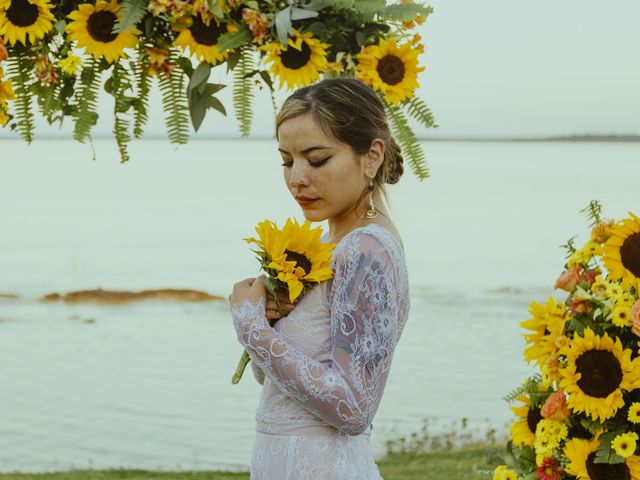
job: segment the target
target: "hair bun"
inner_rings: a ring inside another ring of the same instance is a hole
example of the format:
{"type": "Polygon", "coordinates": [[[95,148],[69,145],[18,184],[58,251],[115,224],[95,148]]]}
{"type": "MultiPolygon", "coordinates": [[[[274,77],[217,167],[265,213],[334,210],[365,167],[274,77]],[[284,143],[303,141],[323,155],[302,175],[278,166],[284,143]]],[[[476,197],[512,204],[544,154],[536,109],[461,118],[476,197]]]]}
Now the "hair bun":
{"type": "Polygon", "coordinates": [[[389,160],[390,164],[389,167],[388,176],[386,180],[388,184],[393,184],[397,183],[400,179],[404,172],[404,160],[403,156],[401,152],[401,148],[392,136],[389,143],[390,151],[389,160]]]}

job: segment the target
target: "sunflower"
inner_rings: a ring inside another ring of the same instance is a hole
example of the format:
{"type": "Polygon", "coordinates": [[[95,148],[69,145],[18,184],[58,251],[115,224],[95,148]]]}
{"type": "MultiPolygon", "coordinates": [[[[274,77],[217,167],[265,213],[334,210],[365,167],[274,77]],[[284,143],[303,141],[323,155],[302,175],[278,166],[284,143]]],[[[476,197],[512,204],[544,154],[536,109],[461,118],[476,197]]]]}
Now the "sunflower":
{"type": "Polygon", "coordinates": [[[19,42],[26,46],[27,39],[32,43],[44,37],[48,32],[52,30],[55,18],[51,11],[52,7],[48,0],[0,0],[0,37],[3,37],[7,43],[14,45],[19,42]]]}
{"type": "Polygon", "coordinates": [[[305,282],[319,283],[332,277],[333,273],[330,266],[332,252],[336,244],[320,243],[321,232],[319,226],[311,231],[311,223],[307,221],[300,226],[296,220],[287,219],[282,230],[278,230],[277,226],[269,220],[259,223],[255,230],[261,239],[249,238],[243,239],[248,243],[256,243],[261,250],[257,252],[263,259],[263,264],[270,273],[279,280],[287,285],[291,303],[295,300],[303,290],[305,282]]]}
{"type": "Polygon", "coordinates": [[[522,395],[518,400],[524,405],[510,407],[513,413],[519,418],[509,426],[510,437],[515,445],[524,445],[532,447],[534,446],[536,428],[538,424],[542,419],[540,407],[532,407],[530,397],[522,395]]]}
{"type": "Polygon", "coordinates": [[[259,47],[263,51],[267,52],[266,62],[271,63],[270,72],[279,79],[280,89],[286,84],[291,89],[312,83],[319,78],[319,73],[327,68],[327,50],[331,45],[314,38],[311,32],[302,33],[293,28],[294,39],[289,37],[286,48],[281,42],[275,42],[259,47]]]}
{"type": "Polygon", "coordinates": [[[358,70],[357,77],[375,89],[382,92],[390,103],[398,103],[410,97],[418,86],[417,77],[418,72],[423,71],[425,67],[418,67],[418,56],[421,51],[410,42],[397,46],[395,37],[387,40],[381,38],[378,45],[365,46],[357,56],[358,62],[358,70]]]}
{"type": "Polygon", "coordinates": [[[640,218],[630,212],[632,219],[626,219],[611,228],[611,236],[604,245],[604,264],[609,272],[609,280],[621,280],[621,287],[625,290],[634,287],[637,293],[640,292],[640,218]]]}
{"type": "Polygon", "coordinates": [[[596,451],[601,442],[596,438],[589,440],[574,438],[565,443],[564,452],[568,462],[565,468],[565,472],[576,477],[579,480],[640,480],[640,457],[636,456],[631,456],[622,463],[613,464],[603,463],[595,463],[596,451]]]}
{"type": "Polygon", "coordinates": [[[222,23],[212,14],[204,13],[193,17],[191,25],[187,28],[183,29],[175,40],[174,45],[181,46],[184,52],[188,47],[192,55],[193,55],[200,61],[206,61],[214,66],[226,59],[231,54],[230,49],[220,53],[217,45],[219,38],[222,34],[236,30],[236,27],[227,23],[222,23]]]}
{"type": "Polygon", "coordinates": [[[527,345],[524,354],[524,358],[528,363],[535,362],[543,371],[547,382],[557,377],[557,360],[564,337],[564,331],[567,318],[566,306],[550,296],[546,303],[531,302],[529,312],[533,317],[520,323],[522,327],[533,332],[524,335],[527,345]]]}
{"type": "Polygon", "coordinates": [[[138,36],[142,33],[133,27],[125,32],[113,33],[113,29],[119,18],[122,7],[114,0],[109,2],[98,0],[95,6],[87,3],[80,4],[77,10],[72,12],[67,16],[72,20],[66,27],[70,39],[77,41],[78,47],[84,47],[86,51],[97,59],[104,57],[108,62],[112,63],[122,57],[126,57],[124,48],[134,48],[137,44],[138,36]]]}
{"type": "Polygon", "coordinates": [[[596,335],[591,329],[585,328],[583,338],[576,334],[567,353],[567,365],[560,372],[562,378],[560,382],[560,388],[568,394],[568,406],[575,412],[585,412],[594,420],[604,421],[616,414],[617,410],[624,405],[623,391],[630,391],[640,386],[640,356],[631,361],[632,350],[624,349],[618,337],[614,340],[605,333],[603,337],[596,335]]]}

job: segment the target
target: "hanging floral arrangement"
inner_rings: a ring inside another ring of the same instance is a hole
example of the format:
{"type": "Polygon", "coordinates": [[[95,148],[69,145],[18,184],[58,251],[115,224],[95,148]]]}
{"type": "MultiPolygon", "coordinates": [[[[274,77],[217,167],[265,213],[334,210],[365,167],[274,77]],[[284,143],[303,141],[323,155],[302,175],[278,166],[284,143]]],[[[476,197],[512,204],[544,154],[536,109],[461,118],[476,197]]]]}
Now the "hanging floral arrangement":
{"type": "Polygon", "coordinates": [[[226,108],[215,94],[228,85],[208,82],[212,68],[224,68],[231,73],[234,112],[242,135],[249,135],[253,118],[252,107],[256,88],[268,88],[275,108],[275,89],[291,90],[325,77],[346,76],[359,78],[377,91],[385,103],[393,130],[416,175],[422,179],[428,176],[424,154],[407,120],[411,116],[427,129],[436,126],[427,104],[415,96],[418,73],[425,68],[418,66],[418,56],[425,50],[420,37],[411,30],[425,21],[433,8],[407,0],[387,5],[384,0],[99,0],[92,2],[33,0],[0,0],[0,125],[15,130],[28,143],[34,136],[34,111],[36,107],[50,124],[71,116],[74,124],[74,140],[88,141],[98,118],[97,103],[101,87],[114,97],[114,133],[123,163],[129,159],[127,145],[131,138],[141,138],[148,116],[149,94],[156,85],[160,92],[168,137],[172,143],[187,143],[191,126],[197,132],[209,108],[226,116],[226,108]]]}

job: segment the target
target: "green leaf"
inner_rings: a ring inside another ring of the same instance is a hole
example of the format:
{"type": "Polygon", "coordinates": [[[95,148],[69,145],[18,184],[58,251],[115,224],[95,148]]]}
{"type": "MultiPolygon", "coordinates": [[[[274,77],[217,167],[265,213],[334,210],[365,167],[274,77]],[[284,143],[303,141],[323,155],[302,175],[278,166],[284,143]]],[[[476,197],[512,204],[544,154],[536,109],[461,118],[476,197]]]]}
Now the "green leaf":
{"type": "Polygon", "coordinates": [[[139,23],[146,14],[148,5],[148,0],[124,0],[122,3],[122,10],[119,19],[115,24],[113,29],[113,33],[117,33],[125,31],[133,27],[139,23]]]}
{"type": "Polygon", "coordinates": [[[316,11],[304,9],[305,8],[291,7],[291,21],[301,20],[305,19],[318,17],[318,12],[316,11]]]}
{"type": "Polygon", "coordinates": [[[251,109],[254,96],[254,81],[247,75],[255,69],[251,50],[247,48],[243,48],[238,62],[234,71],[233,101],[236,118],[240,124],[240,128],[242,136],[248,136],[250,131],[253,116],[252,107],[251,109]]]}
{"type": "Polygon", "coordinates": [[[596,456],[594,460],[594,463],[616,464],[625,462],[625,458],[616,454],[611,445],[613,440],[616,436],[616,432],[607,432],[600,435],[599,439],[601,443],[596,450],[596,456]]]}
{"type": "Polygon", "coordinates": [[[14,86],[14,92],[16,97],[14,111],[16,122],[16,129],[25,142],[31,143],[33,139],[33,134],[35,127],[35,120],[32,108],[33,63],[30,57],[26,55],[11,55],[8,60],[7,75],[11,80],[14,86]]]}
{"type": "Polygon", "coordinates": [[[414,96],[405,104],[408,114],[412,117],[420,122],[424,127],[429,128],[437,128],[437,124],[436,124],[432,113],[423,100],[419,98],[414,96]]]}
{"type": "Polygon", "coordinates": [[[208,5],[210,12],[214,14],[217,18],[222,19],[224,15],[217,1],[218,0],[207,0],[208,5]]]}
{"type": "Polygon", "coordinates": [[[210,75],[211,69],[211,65],[205,62],[200,63],[191,76],[190,81],[188,86],[188,90],[192,90],[199,87],[201,84],[206,83],[210,75]]]}
{"type": "Polygon", "coordinates": [[[409,126],[403,113],[398,106],[388,102],[382,97],[391,121],[391,124],[394,135],[401,146],[403,156],[409,160],[409,164],[416,176],[421,180],[423,180],[429,177],[429,171],[427,167],[424,153],[414,133],[409,126]]]}
{"type": "Polygon", "coordinates": [[[239,48],[252,40],[252,33],[247,25],[243,24],[237,31],[224,33],[219,37],[217,45],[218,51],[222,53],[227,50],[239,48]]]}
{"type": "Polygon", "coordinates": [[[407,21],[414,20],[419,15],[425,18],[434,12],[432,7],[426,7],[419,4],[409,3],[407,4],[392,4],[385,7],[383,14],[385,19],[393,21],[407,21]]]}
{"type": "Polygon", "coordinates": [[[292,32],[291,13],[291,7],[286,7],[286,8],[276,13],[275,21],[277,36],[281,44],[287,45],[287,41],[288,37],[292,32]]]}
{"type": "Polygon", "coordinates": [[[213,108],[221,113],[226,116],[226,110],[224,106],[219,99],[213,96],[209,96],[204,99],[204,102],[207,108],[213,108]]]}
{"type": "Polygon", "coordinates": [[[189,103],[190,114],[193,127],[196,132],[197,132],[205,116],[207,108],[200,95],[194,92],[189,103]]]}

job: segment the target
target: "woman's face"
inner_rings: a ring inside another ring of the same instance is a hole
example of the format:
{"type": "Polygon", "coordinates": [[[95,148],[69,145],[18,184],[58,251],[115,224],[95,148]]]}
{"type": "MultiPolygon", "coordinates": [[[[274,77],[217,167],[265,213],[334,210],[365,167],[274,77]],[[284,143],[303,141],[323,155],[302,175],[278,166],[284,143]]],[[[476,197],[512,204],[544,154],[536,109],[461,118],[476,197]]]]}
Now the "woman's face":
{"type": "Polygon", "coordinates": [[[313,119],[309,113],[287,119],[281,123],[278,130],[279,150],[282,155],[285,181],[292,195],[301,206],[306,219],[312,221],[322,221],[326,219],[338,218],[349,210],[357,203],[368,184],[363,157],[356,156],[350,146],[340,142],[326,134],[323,130],[313,119]]]}

